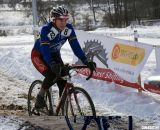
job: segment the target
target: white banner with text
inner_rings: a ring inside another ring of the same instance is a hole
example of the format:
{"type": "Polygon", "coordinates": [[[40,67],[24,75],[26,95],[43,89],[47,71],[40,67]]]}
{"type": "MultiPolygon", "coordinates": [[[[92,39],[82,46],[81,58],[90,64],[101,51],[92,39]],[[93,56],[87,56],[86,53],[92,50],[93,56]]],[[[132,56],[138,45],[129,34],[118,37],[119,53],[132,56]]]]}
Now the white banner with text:
{"type": "MultiPolygon", "coordinates": [[[[148,45],[144,43],[137,42],[124,40],[98,35],[93,34],[82,31],[77,31],[77,37],[83,49],[87,56],[87,58],[95,61],[97,65],[97,72],[101,79],[105,79],[105,77],[110,77],[110,81],[114,81],[118,78],[118,82],[122,82],[122,80],[124,80],[128,82],[135,83],[137,82],[137,78],[144,66],[150,54],[153,49],[153,45],[148,45]],[[98,71],[101,70],[101,72],[98,71]],[[106,74],[101,74],[104,73],[106,74]]],[[[75,57],[74,58],[73,64],[82,64],[80,63],[82,62],[75,57]]],[[[94,77],[97,78],[98,80],[98,77],[94,77]]]]}

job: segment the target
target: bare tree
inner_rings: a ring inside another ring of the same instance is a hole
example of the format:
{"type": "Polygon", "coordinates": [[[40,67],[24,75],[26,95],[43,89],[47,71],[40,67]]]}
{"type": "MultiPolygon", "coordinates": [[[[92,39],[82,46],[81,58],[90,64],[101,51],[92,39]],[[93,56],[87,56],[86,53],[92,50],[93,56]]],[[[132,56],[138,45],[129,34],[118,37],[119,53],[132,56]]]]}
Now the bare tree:
{"type": "Polygon", "coordinates": [[[156,18],[160,19],[160,1],[158,0],[152,0],[153,14],[153,18],[156,19],[156,18]]]}
{"type": "Polygon", "coordinates": [[[9,7],[14,9],[15,11],[16,9],[16,5],[22,1],[23,0],[9,0],[8,3],[8,5],[9,7]]]}
{"type": "Polygon", "coordinates": [[[84,30],[87,31],[92,30],[91,25],[91,19],[89,18],[89,14],[85,14],[84,17],[84,26],[85,26],[84,30]]]}
{"type": "Polygon", "coordinates": [[[114,11],[114,5],[112,1],[113,0],[105,0],[107,1],[102,1],[103,4],[99,5],[100,10],[104,12],[103,22],[106,22],[107,25],[111,27],[115,27],[114,11]]]}
{"type": "Polygon", "coordinates": [[[76,12],[77,5],[77,1],[75,0],[68,0],[64,1],[66,2],[65,6],[66,4],[68,8],[72,17],[73,21],[73,26],[76,27],[76,18],[75,17],[80,13],[76,12]]]}
{"type": "Polygon", "coordinates": [[[89,5],[90,8],[93,14],[94,22],[95,26],[97,24],[96,13],[96,11],[99,7],[99,2],[101,1],[97,0],[86,0],[89,5]]]}

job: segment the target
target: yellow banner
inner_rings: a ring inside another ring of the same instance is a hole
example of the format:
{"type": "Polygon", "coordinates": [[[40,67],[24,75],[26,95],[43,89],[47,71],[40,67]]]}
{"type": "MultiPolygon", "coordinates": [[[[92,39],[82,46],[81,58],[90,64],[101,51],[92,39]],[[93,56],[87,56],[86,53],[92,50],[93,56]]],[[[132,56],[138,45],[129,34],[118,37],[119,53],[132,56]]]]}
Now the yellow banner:
{"type": "Polygon", "coordinates": [[[112,50],[112,60],[118,62],[131,65],[134,66],[135,66],[141,63],[141,62],[144,58],[145,54],[145,49],[138,47],[128,45],[119,43],[116,43],[112,50]]]}

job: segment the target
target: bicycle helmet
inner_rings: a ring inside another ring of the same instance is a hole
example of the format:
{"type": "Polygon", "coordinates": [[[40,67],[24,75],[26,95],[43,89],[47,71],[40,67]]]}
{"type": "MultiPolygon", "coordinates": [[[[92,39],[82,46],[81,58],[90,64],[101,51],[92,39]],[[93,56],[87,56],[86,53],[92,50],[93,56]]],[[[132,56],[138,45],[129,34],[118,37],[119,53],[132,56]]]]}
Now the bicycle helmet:
{"type": "Polygon", "coordinates": [[[69,18],[69,15],[68,10],[61,6],[54,8],[50,11],[50,17],[54,19],[59,18],[61,18],[64,19],[62,18],[67,19],[69,18]]]}

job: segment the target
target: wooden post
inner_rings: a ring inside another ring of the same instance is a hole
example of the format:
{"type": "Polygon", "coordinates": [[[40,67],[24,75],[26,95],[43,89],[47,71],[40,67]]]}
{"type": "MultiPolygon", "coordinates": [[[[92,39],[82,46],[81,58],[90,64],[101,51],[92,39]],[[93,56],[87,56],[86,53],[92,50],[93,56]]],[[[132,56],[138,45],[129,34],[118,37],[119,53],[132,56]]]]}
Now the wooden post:
{"type": "MultiPolygon", "coordinates": [[[[138,42],[138,34],[137,30],[134,30],[134,41],[138,42]]],[[[139,74],[138,79],[138,83],[141,87],[141,75],[139,74]]],[[[138,92],[142,92],[143,91],[139,89],[138,92]]]]}
{"type": "Polygon", "coordinates": [[[153,46],[155,50],[156,64],[156,71],[159,72],[160,70],[160,58],[159,60],[160,56],[160,50],[159,52],[160,48],[160,45],[153,45],[153,46]]]}

